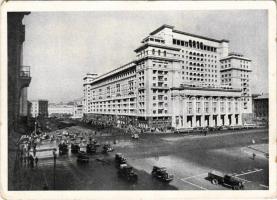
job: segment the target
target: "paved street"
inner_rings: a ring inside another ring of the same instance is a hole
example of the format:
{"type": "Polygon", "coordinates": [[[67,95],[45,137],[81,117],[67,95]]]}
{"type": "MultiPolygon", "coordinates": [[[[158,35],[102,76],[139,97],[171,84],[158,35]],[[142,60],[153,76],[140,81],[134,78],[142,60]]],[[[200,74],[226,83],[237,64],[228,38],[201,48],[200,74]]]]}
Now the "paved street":
{"type": "MultiPolygon", "coordinates": [[[[19,165],[16,176],[17,177],[12,188],[16,190],[41,190],[44,188],[62,190],[229,190],[230,188],[219,185],[212,185],[210,181],[206,180],[208,172],[215,170],[225,173],[232,174],[236,176],[245,182],[245,190],[251,190],[256,189],[261,190],[268,189],[268,160],[264,154],[268,152],[267,147],[268,130],[256,129],[237,132],[223,132],[207,136],[199,135],[154,134],[142,135],[138,140],[132,139],[130,135],[106,136],[93,136],[100,144],[111,143],[115,150],[107,155],[101,153],[102,148],[99,148],[97,153],[90,156],[90,160],[88,164],[77,164],[75,155],[71,154],[69,150],[69,155],[58,156],[56,166],[55,187],[54,184],[53,156],[51,151],[38,152],[39,162],[38,167],[31,169],[23,165],[19,165]],[[138,182],[135,184],[131,184],[121,179],[117,175],[117,169],[114,162],[114,154],[120,151],[127,159],[128,164],[134,167],[135,171],[138,175],[138,182]],[[169,173],[174,174],[174,180],[169,184],[162,183],[151,177],[151,172],[153,165],[163,166],[167,168],[169,173]],[[256,156],[254,160],[252,159],[253,151],[256,156]]],[[[37,149],[43,149],[57,147],[59,142],[47,140],[40,144],[37,149]]],[[[76,127],[67,128],[68,133],[73,132],[79,129],[84,131],[84,128],[76,127]]]]}

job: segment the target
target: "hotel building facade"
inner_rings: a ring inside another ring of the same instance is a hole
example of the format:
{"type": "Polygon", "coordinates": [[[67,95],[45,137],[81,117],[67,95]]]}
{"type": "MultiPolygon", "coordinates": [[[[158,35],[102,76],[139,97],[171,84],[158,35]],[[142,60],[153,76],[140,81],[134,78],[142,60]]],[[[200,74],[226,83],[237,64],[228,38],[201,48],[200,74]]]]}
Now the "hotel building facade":
{"type": "Polygon", "coordinates": [[[175,30],[173,26],[163,25],[149,34],[146,38],[143,39],[140,46],[134,50],[136,54],[136,59],[129,63],[100,76],[93,74],[87,74],[84,78],[83,90],[84,94],[84,116],[86,120],[97,121],[105,123],[109,122],[119,124],[132,124],[141,127],[153,127],[162,129],[173,127],[177,129],[199,127],[229,125],[234,126],[243,124],[243,118],[252,113],[252,109],[251,93],[249,85],[249,80],[251,72],[251,60],[238,53],[229,53],[229,41],[225,40],[219,40],[175,30]]]}

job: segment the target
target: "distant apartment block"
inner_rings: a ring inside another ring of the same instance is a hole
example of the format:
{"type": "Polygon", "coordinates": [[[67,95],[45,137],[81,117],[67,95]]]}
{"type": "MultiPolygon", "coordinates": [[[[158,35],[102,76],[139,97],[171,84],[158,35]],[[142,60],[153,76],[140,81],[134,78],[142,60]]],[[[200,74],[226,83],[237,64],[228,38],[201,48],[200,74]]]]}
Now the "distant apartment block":
{"type": "Polygon", "coordinates": [[[31,101],[31,113],[32,117],[48,117],[48,100],[44,100],[43,99],[39,100],[35,100],[31,101]]]}
{"type": "Polygon", "coordinates": [[[229,53],[229,41],[224,39],[215,39],[211,38],[175,30],[173,26],[163,25],[149,34],[148,36],[143,39],[140,46],[134,50],[136,54],[136,59],[103,75],[87,74],[84,78],[83,90],[84,96],[84,115],[87,120],[97,120],[105,123],[109,122],[119,124],[133,124],[142,127],[168,128],[172,127],[180,129],[185,128],[228,125],[235,126],[242,125],[244,115],[252,115],[252,101],[250,88],[251,64],[251,60],[238,53],[229,53]]]}
{"type": "Polygon", "coordinates": [[[48,108],[48,112],[50,117],[72,117],[74,113],[74,107],[73,105],[61,104],[50,104],[48,108]]]}
{"type": "Polygon", "coordinates": [[[263,94],[258,96],[253,99],[253,111],[255,115],[255,117],[259,120],[264,120],[268,121],[269,117],[269,98],[268,94],[263,94]]]}
{"type": "Polygon", "coordinates": [[[80,98],[75,100],[74,101],[73,114],[72,118],[77,119],[81,119],[83,116],[83,108],[84,98],[80,98]]]}

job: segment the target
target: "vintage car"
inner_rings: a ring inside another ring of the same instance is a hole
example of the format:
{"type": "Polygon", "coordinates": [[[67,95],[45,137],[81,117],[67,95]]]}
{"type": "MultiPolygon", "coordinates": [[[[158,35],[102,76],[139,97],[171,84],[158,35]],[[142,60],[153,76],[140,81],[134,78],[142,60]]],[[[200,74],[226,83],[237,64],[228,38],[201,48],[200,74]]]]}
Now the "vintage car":
{"type": "Polygon", "coordinates": [[[173,180],[174,176],[173,178],[173,175],[168,174],[165,167],[163,167],[153,166],[152,173],[151,171],[152,177],[154,177],[164,182],[168,183],[173,180]]]}
{"type": "Polygon", "coordinates": [[[86,163],[90,162],[89,161],[89,157],[85,152],[81,151],[80,151],[77,156],[77,162],[86,163]]]}
{"type": "Polygon", "coordinates": [[[114,150],[111,146],[110,144],[105,144],[103,147],[102,153],[106,153],[114,151],[114,150]]]}
{"type": "Polygon", "coordinates": [[[133,167],[129,166],[126,164],[121,164],[119,167],[119,168],[117,173],[119,177],[131,182],[137,182],[138,178],[137,174],[133,171],[133,167]]]}
{"type": "Polygon", "coordinates": [[[122,153],[116,153],[115,156],[115,163],[118,168],[121,164],[126,164],[127,161],[126,158],[123,157],[122,153]]]}
{"type": "Polygon", "coordinates": [[[90,154],[95,153],[96,153],[97,148],[96,147],[94,144],[87,144],[86,147],[86,152],[90,154]]]}
{"type": "Polygon", "coordinates": [[[208,173],[208,180],[210,180],[212,184],[219,184],[230,187],[231,188],[234,190],[240,190],[244,188],[244,183],[240,180],[234,176],[229,175],[221,173],[222,172],[213,171],[208,173]]]}
{"type": "Polygon", "coordinates": [[[75,142],[71,143],[71,152],[74,153],[78,153],[80,150],[80,144],[75,142]]]}
{"type": "Polygon", "coordinates": [[[135,133],[137,134],[132,134],[132,138],[135,139],[139,139],[139,134],[135,133]]]}
{"type": "Polygon", "coordinates": [[[59,154],[62,155],[69,153],[68,152],[68,145],[65,143],[60,143],[58,146],[59,150],[59,154]]]}

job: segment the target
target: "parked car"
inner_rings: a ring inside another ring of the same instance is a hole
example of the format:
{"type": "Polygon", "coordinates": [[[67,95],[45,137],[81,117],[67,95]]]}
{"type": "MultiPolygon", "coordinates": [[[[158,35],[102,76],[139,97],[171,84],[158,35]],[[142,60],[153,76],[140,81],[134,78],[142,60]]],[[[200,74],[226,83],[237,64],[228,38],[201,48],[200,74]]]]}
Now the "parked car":
{"type": "Polygon", "coordinates": [[[132,134],[132,138],[135,139],[139,139],[139,135],[137,134],[132,134]]]}
{"type": "Polygon", "coordinates": [[[110,146],[112,145],[108,144],[105,144],[103,147],[103,148],[102,152],[105,153],[111,152],[115,150],[110,146]]]}
{"type": "Polygon", "coordinates": [[[77,160],[77,162],[86,163],[90,162],[89,161],[89,157],[85,152],[81,151],[78,153],[77,160]]]}
{"type": "Polygon", "coordinates": [[[127,162],[126,158],[123,157],[122,153],[116,153],[115,156],[115,163],[118,168],[121,164],[126,164],[127,162]]]}
{"type": "Polygon", "coordinates": [[[129,166],[126,164],[121,164],[117,173],[119,177],[123,178],[128,181],[133,182],[137,182],[138,178],[137,174],[133,171],[133,167],[129,166]]]}
{"type": "Polygon", "coordinates": [[[77,143],[71,143],[71,152],[74,153],[78,153],[80,150],[80,145],[77,143]]]}
{"type": "Polygon", "coordinates": [[[212,184],[219,184],[224,185],[230,187],[234,190],[240,190],[244,188],[244,183],[240,180],[233,176],[229,175],[226,174],[226,175],[220,172],[214,171],[208,173],[208,180],[210,180],[212,184]]]}
{"type": "Polygon", "coordinates": [[[68,145],[65,143],[60,143],[58,146],[59,150],[59,154],[62,155],[69,153],[68,152],[68,145]]]}
{"type": "Polygon", "coordinates": [[[167,182],[168,183],[173,180],[174,176],[170,174],[169,175],[165,167],[163,167],[153,166],[152,173],[151,171],[152,176],[164,182],[167,182]]]}
{"type": "Polygon", "coordinates": [[[86,152],[90,154],[92,153],[96,153],[97,149],[95,145],[91,144],[87,144],[86,147],[86,152]]]}

